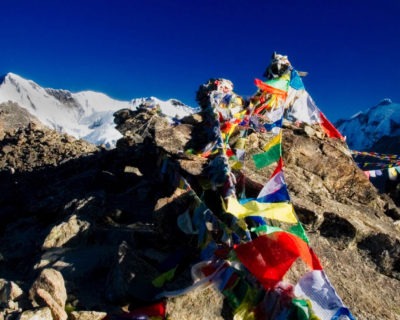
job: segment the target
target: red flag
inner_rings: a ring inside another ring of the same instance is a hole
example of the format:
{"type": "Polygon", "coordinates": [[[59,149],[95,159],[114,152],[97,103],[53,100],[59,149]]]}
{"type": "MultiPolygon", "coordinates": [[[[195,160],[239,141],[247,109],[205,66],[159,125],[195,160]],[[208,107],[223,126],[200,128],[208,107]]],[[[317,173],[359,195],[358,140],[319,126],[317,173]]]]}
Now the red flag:
{"type": "Polygon", "coordinates": [[[278,161],[277,166],[272,174],[270,178],[271,179],[276,175],[283,170],[283,160],[281,156],[280,159],[278,161]]]}
{"type": "Polygon", "coordinates": [[[236,254],[245,267],[255,276],[266,289],[273,288],[284,276],[296,259],[300,257],[312,270],[322,270],[322,266],[315,254],[305,241],[298,237],[287,232],[280,231],[260,236],[250,242],[238,245],[235,249],[236,254]]]}
{"type": "Polygon", "coordinates": [[[166,301],[160,301],[160,302],[150,305],[142,307],[140,307],[128,313],[123,315],[122,317],[128,319],[135,319],[138,317],[160,317],[165,320],[166,312],[166,301]]]}
{"type": "Polygon", "coordinates": [[[320,111],[320,117],[321,121],[320,124],[322,128],[329,138],[338,138],[342,140],[346,140],[330,121],[326,118],[324,114],[320,111]]]}

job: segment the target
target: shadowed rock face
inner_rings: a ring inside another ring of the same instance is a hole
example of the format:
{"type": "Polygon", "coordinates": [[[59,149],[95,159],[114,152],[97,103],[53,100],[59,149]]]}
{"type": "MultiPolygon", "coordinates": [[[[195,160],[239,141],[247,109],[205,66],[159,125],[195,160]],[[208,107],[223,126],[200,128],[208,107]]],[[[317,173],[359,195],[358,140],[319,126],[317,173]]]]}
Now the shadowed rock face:
{"type": "MultiPolygon", "coordinates": [[[[15,136],[6,130],[0,144],[0,274],[7,288],[16,282],[24,293],[15,297],[9,294],[8,303],[0,305],[1,312],[10,317],[19,313],[18,308],[25,310],[33,309],[33,301],[29,300],[28,292],[43,270],[52,269],[59,271],[65,282],[67,297],[66,305],[76,311],[89,310],[116,313],[148,303],[156,293],[150,283],[160,272],[160,266],[173,252],[180,263],[174,279],[165,286],[169,290],[184,288],[190,281],[190,266],[198,257],[196,237],[184,233],[177,226],[177,217],[193,205],[194,197],[175,186],[174,181],[178,173],[184,176],[196,192],[200,193],[207,165],[207,159],[184,153],[188,149],[200,149],[207,141],[208,130],[202,124],[202,113],[183,119],[182,123],[172,127],[158,112],[121,110],[115,114],[117,127],[124,136],[113,150],[103,150],[53,131],[31,125],[19,130],[15,136]]],[[[396,219],[400,218],[398,209],[389,198],[379,194],[353,161],[346,145],[341,141],[324,138],[318,127],[292,127],[287,123],[283,138],[284,173],[292,203],[309,236],[311,246],[317,254],[329,278],[339,295],[358,319],[393,319],[400,316],[400,311],[394,301],[398,295],[400,276],[399,228],[396,219]]],[[[217,290],[210,288],[204,291],[196,291],[168,300],[167,306],[171,319],[230,319],[221,295],[217,290]]],[[[267,134],[250,133],[247,142],[245,167],[234,173],[249,196],[255,196],[274,170],[273,166],[256,171],[251,155],[259,152],[271,136],[267,134]]],[[[212,194],[205,194],[205,200],[211,208],[218,205],[212,194]]],[[[296,277],[296,267],[288,277],[296,277]]]]}

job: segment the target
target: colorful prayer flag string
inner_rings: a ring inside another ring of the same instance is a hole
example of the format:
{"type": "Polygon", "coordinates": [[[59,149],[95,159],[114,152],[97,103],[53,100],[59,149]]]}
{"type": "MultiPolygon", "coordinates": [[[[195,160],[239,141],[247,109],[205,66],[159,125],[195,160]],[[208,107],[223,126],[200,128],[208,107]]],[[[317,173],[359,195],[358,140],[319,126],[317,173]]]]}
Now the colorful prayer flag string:
{"type": "Polygon", "coordinates": [[[383,160],[400,160],[400,155],[390,154],[382,154],[374,152],[370,152],[362,151],[351,150],[351,152],[353,155],[364,156],[368,156],[377,158],[383,160]]]}
{"type": "MultiPolygon", "coordinates": [[[[290,75],[296,76],[295,71],[264,83],[259,80],[255,84],[269,97],[258,105],[255,114],[250,119],[257,131],[265,131],[271,123],[276,124],[273,128],[274,137],[263,147],[263,152],[252,157],[256,167],[260,169],[276,163],[276,168],[255,199],[237,199],[235,185],[231,180],[231,168],[227,159],[236,156],[244,161],[244,146],[238,149],[242,154],[236,155],[229,145],[229,139],[237,123],[233,121],[219,123],[210,114],[210,121],[216,132],[216,141],[213,145],[217,153],[210,152],[210,166],[217,164],[216,171],[209,170],[211,182],[216,186],[221,186],[221,181],[229,181],[229,192],[224,188],[220,191],[223,202],[222,212],[218,212],[218,216],[212,212],[184,178],[179,179],[179,186],[192,194],[198,207],[187,210],[178,217],[178,226],[185,234],[196,235],[201,261],[192,267],[192,277],[194,282],[191,287],[176,291],[165,291],[158,295],[159,298],[185,293],[189,290],[214,283],[226,298],[237,320],[276,319],[294,318],[308,320],[337,318],[343,315],[348,319],[355,320],[350,312],[337,295],[325,274],[317,256],[309,245],[308,239],[291,203],[284,177],[282,154],[282,124],[284,105],[290,83],[304,91],[300,77],[291,81],[290,75]],[[295,286],[282,281],[284,277],[299,257],[310,270],[303,275],[295,286]],[[263,123],[264,118],[270,120],[263,123]],[[226,151],[232,151],[232,155],[226,151]]],[[[154,280],[154,285],[161,287],[174,276],[176,268],[169,268],[154,280]]],[[[327,135],[339,138],[326,119],[327,135]]],[[[218,94],[211,96],[219,98],[213,102],[223,101],[224,95],[218,94]]]]}

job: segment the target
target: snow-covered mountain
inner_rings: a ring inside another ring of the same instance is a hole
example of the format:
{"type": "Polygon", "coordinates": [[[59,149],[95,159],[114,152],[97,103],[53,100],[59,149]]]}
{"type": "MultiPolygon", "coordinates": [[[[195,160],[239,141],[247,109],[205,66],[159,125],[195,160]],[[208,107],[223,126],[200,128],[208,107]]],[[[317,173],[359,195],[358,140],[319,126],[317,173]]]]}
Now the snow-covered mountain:
{"type": "MultiPolygon", "coordinates": [[[[381,102],[365,111],[357,113],[347,120],[342,119],[336,122],[336,127],[346,138],[347,143],[351,149],[361,151],[378,151],[382,152],[384,150],[377,150],[376,147],[378,142],[382,143],[382,139],[400,137],[400,103],[394,103],[389,99],[384,99],[381,102]]],[[[400,145],[396,146],[398,152],[400,152],[400,145]]],[[[397,151],[392,148],[392,152],[397,151]]]]}
{"type": "Polygon", "coordinates": [[[172,99],[165,101],[153,97],[132,99],[131,101],[121,101],[113,99],[103,93],[90,91],[85,91],[74,93],[66,90],[45,88],[30,80],[27,80],[13,73],[10,73],[0,78],[0,103],[10,101],[14,102],[25,109],[31,114],[35,116],[45,125],[60,132],[65,132],[79,139],[85,140],[98,145],[103,144],[109,148],[113,147],[121,135],[115,128],[113,113],[118,110],[123,108],[136,109],[140,104],[155,105],[159,105],[162,113],[171,118],[176,117],[180,118],[194,112],[196,110],[176,100],[172,99]]]}

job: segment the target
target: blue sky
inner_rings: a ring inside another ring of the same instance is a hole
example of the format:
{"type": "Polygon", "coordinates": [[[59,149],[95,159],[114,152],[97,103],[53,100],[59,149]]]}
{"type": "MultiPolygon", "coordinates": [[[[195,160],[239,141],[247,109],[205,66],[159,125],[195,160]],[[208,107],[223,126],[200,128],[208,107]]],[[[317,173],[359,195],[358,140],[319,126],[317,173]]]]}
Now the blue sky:
{"type": "Polygon", "coordinates": [[[319,107],[332,121],[348,117],[377,103],[384,98],[390,98],[395,102],[400,102],[400,0],[371,1],[367,0],[302,1],[276,0],[140,0],[0,0],[0,73],[14,72],[45,87],[68,89],[74,92],[88,89],[103,92],[116,99],[125,100],[152,95],[162,99],[175,98],[195,107],[195,93],[199,85],[212,77],[223,77],[233,81],[237,93],[247,97],[255,93],[254,78],[261,78],[273,51],[287,55],[295,69],[310,73],[304,80],[305,86],[319,107]]]}

